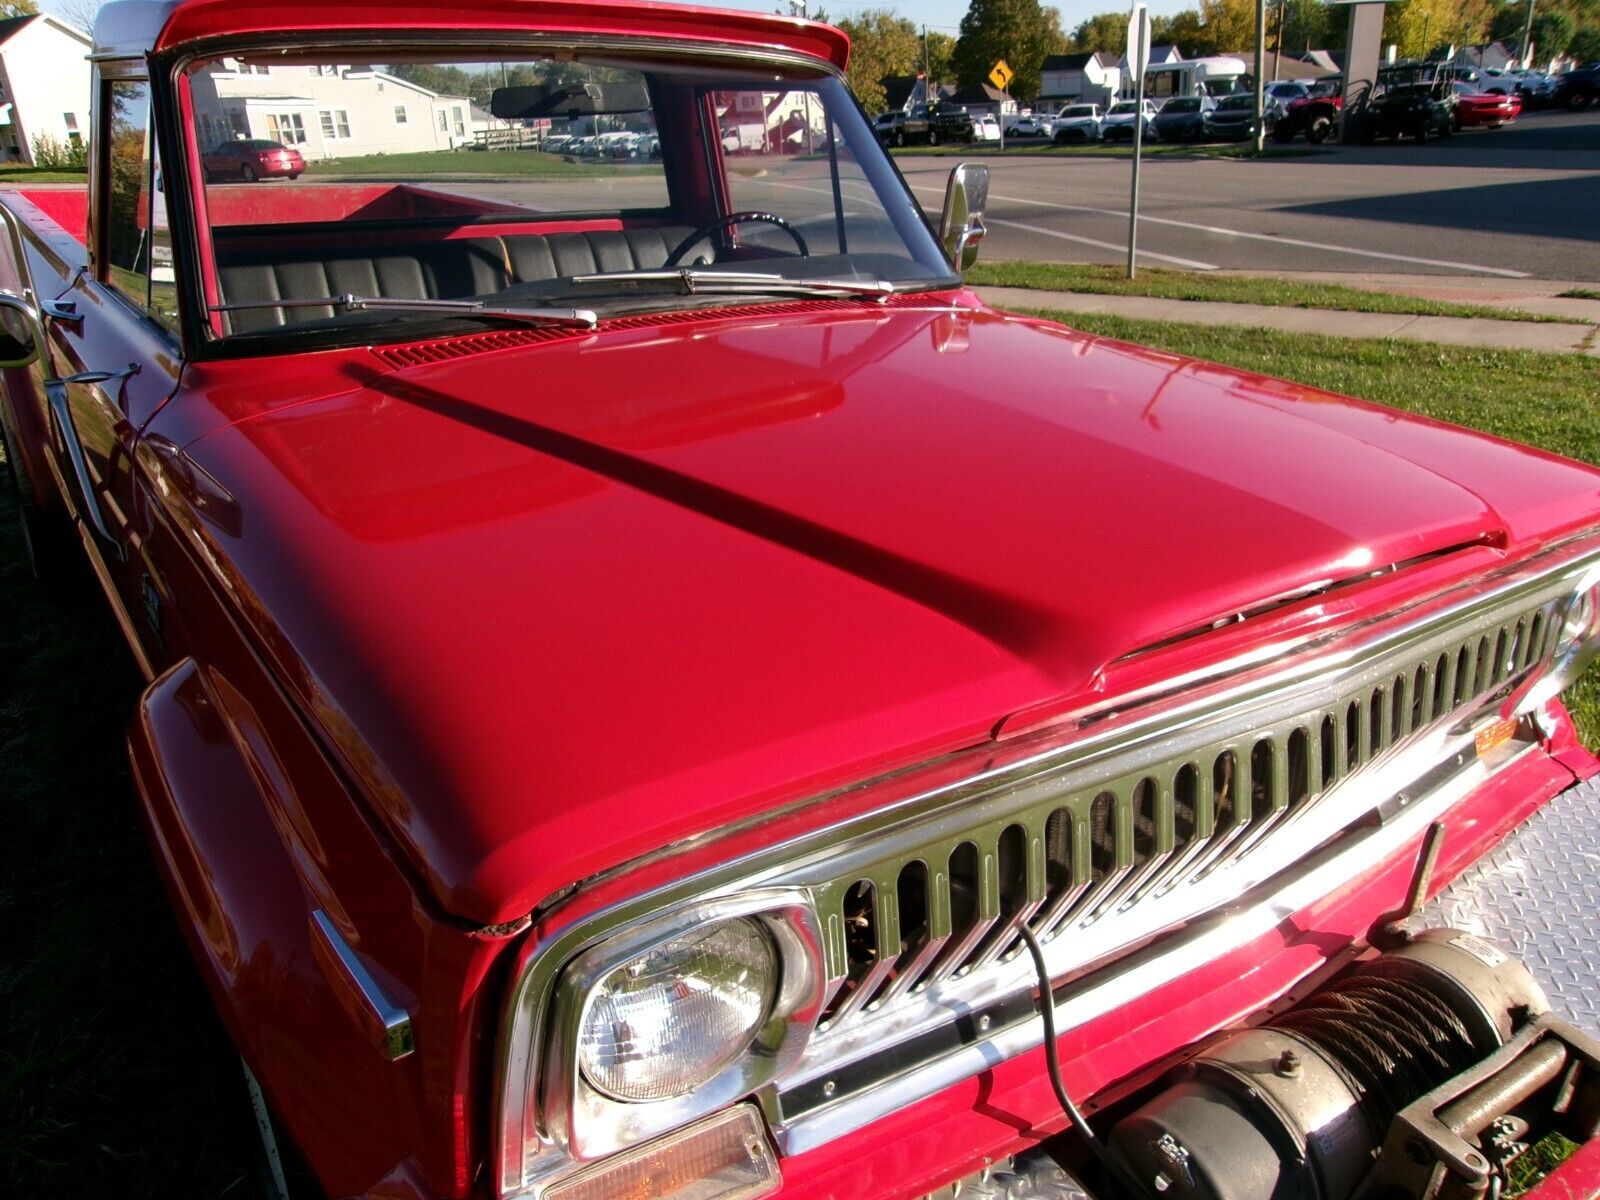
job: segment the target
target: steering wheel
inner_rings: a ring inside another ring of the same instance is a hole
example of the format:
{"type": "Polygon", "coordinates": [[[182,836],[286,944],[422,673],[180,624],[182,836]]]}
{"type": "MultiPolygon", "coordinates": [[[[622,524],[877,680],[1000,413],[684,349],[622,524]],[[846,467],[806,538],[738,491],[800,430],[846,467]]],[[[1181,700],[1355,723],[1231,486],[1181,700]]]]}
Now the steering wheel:
{"type": "Polygon", "coordinates": [[[683,256],[695,245],[719,231],[742,223],[761,222],[772,224],[784,231],[795,243],[801,257],[809,257],[809,249],[804,237],[784,219],[773,213],[749,210],[730,213],[695,230],[671,252],[665,260],[664,267],[676,267],[683,256]]]}

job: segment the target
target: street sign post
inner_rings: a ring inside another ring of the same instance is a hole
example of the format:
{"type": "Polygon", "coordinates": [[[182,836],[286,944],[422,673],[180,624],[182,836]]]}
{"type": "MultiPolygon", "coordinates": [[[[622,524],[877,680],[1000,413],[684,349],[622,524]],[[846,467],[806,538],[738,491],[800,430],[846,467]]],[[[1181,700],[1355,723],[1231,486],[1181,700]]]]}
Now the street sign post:
{"type": "MultiPolygon", "coordinates": [[[[1010,82],[1014,79],[1015,73],[1005,60],[1002,59],[996,62],[988,76],[991,83],[1009,97],[1008,91],[1010,82]]],[[[1005,112],[1003,107],[997,118],[1000,136],[999,141],[999,148],[1003,151],[1005,142],[1004,127],[1005,112]]]]}
{"type": "Polygon", "coordinates": [[[1127,58],[1136,80],[1136,109],[1133,122],[1133,157],[1129,219],[1127,274],[1129,279],[1135,278],[1135,265],[1139,195],[1139,186],[1145,94],[1145,75],[1149,64],[1151,41],[1151,21],[1145,4],[1136,2],[1130,14],[1127,36],[1127,58]]]}

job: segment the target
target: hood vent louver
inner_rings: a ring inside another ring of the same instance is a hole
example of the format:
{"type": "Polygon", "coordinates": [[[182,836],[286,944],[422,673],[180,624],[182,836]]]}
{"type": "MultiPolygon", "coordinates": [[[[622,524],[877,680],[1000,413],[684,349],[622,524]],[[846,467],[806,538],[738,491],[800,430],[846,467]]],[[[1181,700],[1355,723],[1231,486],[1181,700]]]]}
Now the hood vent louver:
{"type": "MultiPolygon", "coordinates": [[[[869,305],[858,301],[804,300],[735,305],[708,310],[674,310],[629,315],[601,320],[598,333],[619,332],[730,320],[748,320],[801,315],[870,314],[876,309],[927,307],[927,296],[914,293],[890,297],[885,305],[869,305]]],[[[560,341],[573,342],[596,336],[583,329],[555,328],[526,328],[478,333],[413,343],[372,347],[372,354],[396,370],[424,366],[474,355],[560,341]]]]}

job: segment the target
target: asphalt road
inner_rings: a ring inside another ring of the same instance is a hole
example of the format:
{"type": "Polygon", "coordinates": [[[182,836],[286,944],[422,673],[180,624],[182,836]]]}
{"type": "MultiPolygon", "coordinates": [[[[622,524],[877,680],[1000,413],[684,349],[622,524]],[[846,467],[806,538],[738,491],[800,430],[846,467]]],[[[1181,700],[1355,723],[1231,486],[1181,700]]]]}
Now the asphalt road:
{"type": "MultiPolygon", "coordinates": [[[[1600,109],[1581,113],[1532,112],[1507,129],[1466,131],[1449,140],[1334,148],[1330,153],[1259,160],[1151,156],[1141,166],[1140,262],[1167,267],[1397,273],[1600,281],[1600,109]]],[[[1118,263],[1126,260],[1130,163],[1126,158],[973,156],[992,167],[985,259],[1118,263]]],[[[906,155],[897,161],[924,207],[936,214],[952,159],[906,155]]]]}

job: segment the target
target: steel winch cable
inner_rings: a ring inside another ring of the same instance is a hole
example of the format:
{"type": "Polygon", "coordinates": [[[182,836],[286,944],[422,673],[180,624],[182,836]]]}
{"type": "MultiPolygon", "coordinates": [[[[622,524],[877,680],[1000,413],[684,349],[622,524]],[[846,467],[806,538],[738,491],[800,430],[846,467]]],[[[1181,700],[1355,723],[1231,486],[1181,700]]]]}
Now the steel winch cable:
{"type": "Polygon", "coordinates": [[[1054,997],[1052,983],[1040,944],[1030,928],[1024,922],[1018,926],[1018,934],[1028,949],[1038,979],[1040,1008],[1044,1029],[1044,1046],[1049,1077],[1056,1098],[1072,1125],[1088,1145],[1109,1180],[1115,1183],[1119,1191],[1133,1200],[1148,1200],[1148,1194],[1132,1174],[1111,1152],[1094,1131],[1073,1101],[1064,1084],[1060,1063],[1054,1012],[1054,997]]]}
{"type": "Polygon", "coordinates": [[[1317,1046],[1346,1070],[1359,1087],[1361,1103],[1374,1129],[1385,1130],[1397,1113],[1444,1081],[1482,1060],[1494,1047],[1477,1045],[1462,1020],[1438,996],[1421,985],[1401,978],[1358,973],[1339,981],[1309,997],[1303,1004],[1267,1022],[1270,1026],[1292,1032],[1317,1046]]]}

